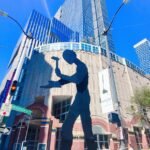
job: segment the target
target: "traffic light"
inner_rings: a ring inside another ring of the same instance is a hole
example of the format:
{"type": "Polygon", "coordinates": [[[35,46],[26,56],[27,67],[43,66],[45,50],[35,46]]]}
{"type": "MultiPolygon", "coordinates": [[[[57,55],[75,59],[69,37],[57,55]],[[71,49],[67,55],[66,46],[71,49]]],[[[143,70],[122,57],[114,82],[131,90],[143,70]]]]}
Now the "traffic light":
{"type": "Polygon", "coordinates": [[[15,94],[17,87],[18,82],[16,81],[17,80],[13,81],[11,88],[10,94],[13,96],[15,94]]]}
{"type": "Polygon", "coordinates": [[[113,124],[117,124],[119,128],[121,125],[121,121],[118,114],[114,112],[112,112],[108,114],[108,118],[109,122],[111,122],[113,124]]]}

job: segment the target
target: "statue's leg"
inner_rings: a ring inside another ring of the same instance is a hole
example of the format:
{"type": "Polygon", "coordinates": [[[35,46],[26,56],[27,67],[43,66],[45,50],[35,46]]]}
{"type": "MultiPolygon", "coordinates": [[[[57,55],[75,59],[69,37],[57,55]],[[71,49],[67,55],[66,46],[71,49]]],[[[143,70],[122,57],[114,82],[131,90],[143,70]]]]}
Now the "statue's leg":
{"type": "Polygon", "coordinates": [[[95,150],[97,149],[96,146],[97,148],[96,143],[96,139],[94,137],[92,130],[92,124],[90,114],[89,106],[85,108],[80,111],[81,119],[84,133],[85,139],[85,141],[87,145],[88,150],[95,150]]]}
{"type": "Polygon", "coordinates": [[[74,122],[75,124],[75,121],[79,115],[79,112],[76,106],[76,104],[73,104],[70,108],[70,110],[66,119],[62,127],[61,136],[61,149],[59,150],[71,150],[72,143],[73,137],[72,133],[74,122]]]}

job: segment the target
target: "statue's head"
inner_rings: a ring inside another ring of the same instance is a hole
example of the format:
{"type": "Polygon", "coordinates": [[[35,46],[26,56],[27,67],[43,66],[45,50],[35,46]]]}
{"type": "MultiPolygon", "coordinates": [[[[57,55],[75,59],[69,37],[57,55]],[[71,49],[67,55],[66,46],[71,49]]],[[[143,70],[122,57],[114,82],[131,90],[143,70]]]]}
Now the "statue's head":
{"type": "Polygon", "coordinates": [[[70,64],[73,64],[75,62],[76,58],[76,53],[72,50],[66,49],[65,51],[64,49],[63,56],[64,60],[70,64]]]}

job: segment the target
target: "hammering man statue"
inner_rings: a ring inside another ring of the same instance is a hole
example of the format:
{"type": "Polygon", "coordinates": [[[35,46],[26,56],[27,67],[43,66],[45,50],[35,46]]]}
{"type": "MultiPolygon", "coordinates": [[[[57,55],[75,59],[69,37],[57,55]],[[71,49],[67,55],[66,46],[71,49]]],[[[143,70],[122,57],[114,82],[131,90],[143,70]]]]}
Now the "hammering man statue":
{"type": "Polygon", "coordinates": [[[66,75],[62,74],[59,68],[58,64],[59,58],[54,56],[55,57],[51,57],[56,61],[56,67],[55,72],[58,77],[60,77],[60,80],[56,81],[49,81],[49,83],[50,84],[41,86],[41,88],[47,88],[60,87],[66,84],[70,83],[74,83],[76,84],[77,92],[73,103],[70,107],[70,109],[67,117],[62,127],[61,136],[62,141],[61,142],[61,150],[71,150],[72,143],[73,137],[72,133],[73,127],[74,124],[78,116],[80,115],[83,129],[84,133],[85,140],[87,144],[88,150],[96,150],[94,138],[92,131],[92,125],[91,121],[89,105],[90,105],[90,97],[88,89],[88,71],[86,66],[83,62],[78,59],[75,52],[71,50],[65,50],[63,53],[63,57],[66,62],[70,64],[73,64],[73,62],[76,66],[76,73],[71,76],[66,75]]]}

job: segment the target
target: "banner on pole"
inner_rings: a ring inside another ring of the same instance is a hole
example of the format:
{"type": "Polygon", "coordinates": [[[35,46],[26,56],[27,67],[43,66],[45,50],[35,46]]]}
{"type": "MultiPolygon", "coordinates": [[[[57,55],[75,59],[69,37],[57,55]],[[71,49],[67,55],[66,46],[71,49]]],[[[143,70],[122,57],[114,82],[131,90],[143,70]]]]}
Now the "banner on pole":
{"type": "Polygon", "coordinates": [[[100,72],[99,73],[99,78],[100,92],[101,104],[102,112],[104,113],[108,113],[114,111],[112,96],[111,91],[111,85],[109,75],[109,69],[105,69],[100,72]]]}

